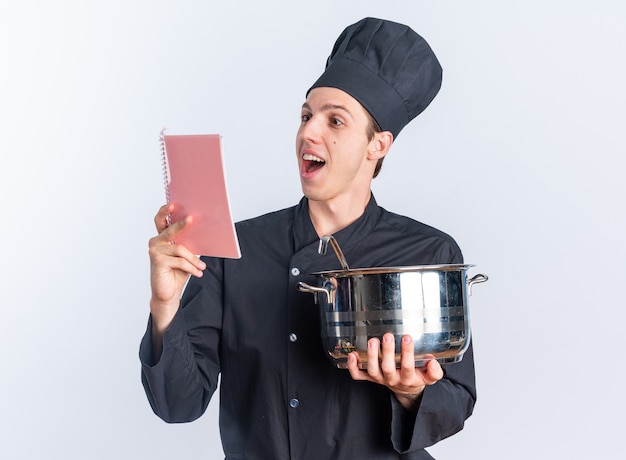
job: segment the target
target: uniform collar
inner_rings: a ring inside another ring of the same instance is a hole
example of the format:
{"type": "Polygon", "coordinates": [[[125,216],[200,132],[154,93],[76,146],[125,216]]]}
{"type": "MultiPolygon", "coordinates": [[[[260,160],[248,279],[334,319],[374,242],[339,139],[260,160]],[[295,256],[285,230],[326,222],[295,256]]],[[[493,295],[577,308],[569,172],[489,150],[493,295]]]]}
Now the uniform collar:
{"type": "MultiPolygon", "coordinates": [[[[382,210],[378,206],[373,194],[372,194],[363,214],[354,222],[347,227],[333,234],[346,257],[348,264],[350,264],[349,254],[351,248],[359,244],[359,242],[370,235],[380,217],[382,210]]],[[[301,250],[310,245],[315,245],[316,252],[319,241],[319,236],[317,235],[309,215],[308,199],[304,196],[295,209],[294,234],[294,247],[296,252],[301,250]]],[[[336,268],[340,268],[339,263],[333,253],[337,265],[336,268]]],[[[327,269],[333,269],[331,266],[327,269]]]]}

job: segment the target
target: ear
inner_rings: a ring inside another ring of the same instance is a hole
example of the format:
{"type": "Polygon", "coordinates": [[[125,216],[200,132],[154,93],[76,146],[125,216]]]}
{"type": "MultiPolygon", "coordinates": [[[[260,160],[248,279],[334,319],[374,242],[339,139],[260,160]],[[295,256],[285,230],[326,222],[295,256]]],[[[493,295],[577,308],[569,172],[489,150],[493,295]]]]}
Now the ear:
{"type": "Polygon", "coordinates": [[[383,157],[387,154],[390,149],[393,142],[393,137],[392,132],[386,131],[375,133],[373,138],[370,142],[368,149],[368,159],[377,160],[383,157]]]}

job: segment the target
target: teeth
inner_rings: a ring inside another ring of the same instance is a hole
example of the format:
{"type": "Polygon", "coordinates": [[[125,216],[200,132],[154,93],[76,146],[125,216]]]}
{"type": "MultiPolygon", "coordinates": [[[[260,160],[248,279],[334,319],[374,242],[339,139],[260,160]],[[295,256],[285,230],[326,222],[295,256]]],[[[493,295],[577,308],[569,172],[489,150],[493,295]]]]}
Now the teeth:
{"type": "Polygon", "coordinates": [[[322,159],[311,154],[304,154],[303,157],[304,160],[319,162],[323,163],[324,161],[322,159]]]}

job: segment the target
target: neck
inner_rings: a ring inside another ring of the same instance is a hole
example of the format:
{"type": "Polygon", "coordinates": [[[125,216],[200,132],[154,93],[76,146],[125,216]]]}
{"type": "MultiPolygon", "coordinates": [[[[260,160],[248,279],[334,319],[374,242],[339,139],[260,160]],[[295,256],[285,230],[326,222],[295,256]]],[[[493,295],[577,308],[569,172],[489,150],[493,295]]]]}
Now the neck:
{"type": "Polygon", "coordinates": [[[310,217],[318,236],[331,235],[347,227],[359,218],[364,212],[371,198],[371,192],[369,189],[365,196],[343,200],[323,201],[316,201],[309,199],[308,205],[310,217]]]}

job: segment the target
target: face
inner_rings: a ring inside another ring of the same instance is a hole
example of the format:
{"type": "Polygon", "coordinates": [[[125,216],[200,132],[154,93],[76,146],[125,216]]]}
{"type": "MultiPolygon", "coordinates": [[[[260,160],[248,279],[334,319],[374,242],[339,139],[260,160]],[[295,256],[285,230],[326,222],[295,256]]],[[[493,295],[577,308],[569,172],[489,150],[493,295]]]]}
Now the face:
{"type": "Polygon", "coordinates": [[[304,194],[312,201],[330,201],[336,199],[348,199],[352,196],[361,197],[363,193],[369,193],[373,172],[378,158],[375,152],[376,138],[368,141],[367,130],[369,121],[367,113],[360,103],[346,93],[336,88],[319,87],[310,91],[301,113],[301,123],[297,133],[296,146],[301,183],[304,194]]]}

